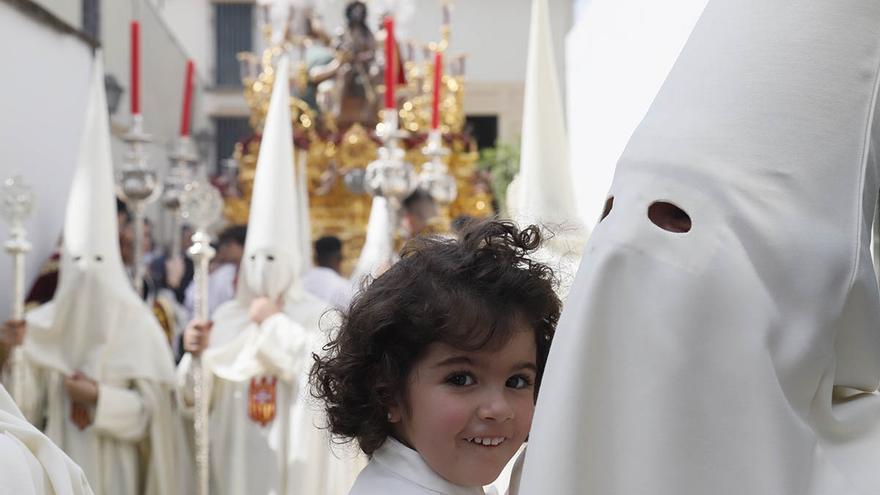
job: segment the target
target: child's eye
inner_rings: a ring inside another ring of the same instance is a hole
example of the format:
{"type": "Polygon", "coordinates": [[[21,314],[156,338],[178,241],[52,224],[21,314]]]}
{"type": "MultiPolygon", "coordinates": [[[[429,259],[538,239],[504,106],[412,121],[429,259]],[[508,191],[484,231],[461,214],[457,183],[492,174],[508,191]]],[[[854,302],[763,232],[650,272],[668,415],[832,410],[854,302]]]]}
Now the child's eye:
{"type": "Polygon", "coordinates": [[[517,389],[521,389],[528,388],[532,386],[532,381],[529,377],[522,375],[517,375],[509,378],[506,383],[506,387],[517,389]]]}
{"type": "Polygon", "coordinates": [[[476,382],[473,376],[468,373],[463,373],[459,372],[451,375],[446,378],[446,382],[451,385],[460,387],[472,385],[476,382]]]}

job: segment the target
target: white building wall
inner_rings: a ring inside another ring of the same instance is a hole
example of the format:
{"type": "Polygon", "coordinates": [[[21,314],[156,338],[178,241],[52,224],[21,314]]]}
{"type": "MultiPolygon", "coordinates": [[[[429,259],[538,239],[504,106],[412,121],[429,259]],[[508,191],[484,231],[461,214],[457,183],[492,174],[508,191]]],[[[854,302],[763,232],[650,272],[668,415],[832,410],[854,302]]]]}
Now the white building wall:
{"type": "MultiPolygon", "coordinates": [[[[35,209],[26,225],[28,239],[33,247],[26,259],[26,286],[34,279],[40,265],[50,254],[62,229],[64,212],[86,105],[86,97],[92,64],[92,50],[86,43],[73,35],[61,33],[48,25],[36,20],[4,2],[0,2],[0,32],[4,41],[0,46],[0,59],[10,71],[3,76],[0,89],[0,181],[18,173],[32,186],[35,196],[35,209]]],[[[11,309],[11,261],[5,253],[0,252],[0,322],[9,318],[11,309]]],[[[9,238],[8,226],[0,220],[0,245],[9,238]]]]}
{"type": "Polygon", "coordinates": [[[71,26],[79,26],[81,23],[81,0],[41,0],[36,3],[71,26]]]}

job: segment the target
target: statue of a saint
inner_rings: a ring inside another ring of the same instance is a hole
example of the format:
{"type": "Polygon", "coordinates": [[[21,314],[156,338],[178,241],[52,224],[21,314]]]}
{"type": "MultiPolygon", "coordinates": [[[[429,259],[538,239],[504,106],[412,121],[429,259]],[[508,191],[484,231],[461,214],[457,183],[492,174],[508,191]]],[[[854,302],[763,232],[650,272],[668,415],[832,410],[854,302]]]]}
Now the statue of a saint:
{"type": "Polygon", "coordinates": [[[377,89],[382,79],[381,69],[376,59],[376,39],[366,23],[367,13],[366,3],[359,1],[352,1],[346,7],[345,14],[347,25],[341,34],[334,41],[335,56],[328,63],[311,66],[309,73],[310,83],[317,86],[317,104],[323,115],[332,117],[340,131],[355,123],[360,123],[368,128],[374,126],[377,122],[381,96],[377,89]]]}

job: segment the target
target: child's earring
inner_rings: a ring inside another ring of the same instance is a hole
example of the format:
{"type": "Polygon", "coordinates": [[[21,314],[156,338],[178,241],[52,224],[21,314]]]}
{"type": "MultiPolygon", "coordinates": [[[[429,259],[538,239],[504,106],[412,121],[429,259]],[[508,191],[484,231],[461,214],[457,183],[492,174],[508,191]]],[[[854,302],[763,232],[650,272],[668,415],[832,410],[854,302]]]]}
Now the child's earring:
{"type": "Polygon", "coordinates": [[[387,421],[390,423],[395,423],[399,421],[399,420],[396,416],[396,415],[389,411],[387,414],[387,421]]]}

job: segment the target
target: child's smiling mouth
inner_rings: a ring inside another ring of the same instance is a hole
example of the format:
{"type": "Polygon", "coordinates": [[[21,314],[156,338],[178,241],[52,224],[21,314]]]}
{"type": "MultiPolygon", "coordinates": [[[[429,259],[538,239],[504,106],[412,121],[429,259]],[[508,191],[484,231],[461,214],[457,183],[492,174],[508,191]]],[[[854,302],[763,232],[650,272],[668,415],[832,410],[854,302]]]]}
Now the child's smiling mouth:
{"type": "Polygon", "coordinates": [[[501,436],[497,437],[471,437],[465,438],[466,441],[473,444],[485,447],[495,447],[499,446],[505,442],[508,438],[501,436]]]}

